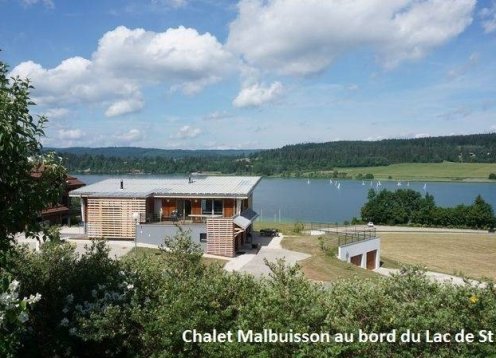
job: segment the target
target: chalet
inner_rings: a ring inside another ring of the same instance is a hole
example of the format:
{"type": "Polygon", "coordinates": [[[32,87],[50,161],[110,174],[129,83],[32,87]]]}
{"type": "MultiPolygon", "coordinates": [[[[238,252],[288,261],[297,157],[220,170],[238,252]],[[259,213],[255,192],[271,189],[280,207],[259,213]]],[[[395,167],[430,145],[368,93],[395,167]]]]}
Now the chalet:
{"type": "Polygon", "coordinates": [[[192,240],[200,244],[207,253],[231,257],[240,249],[250,235],[252,224],[258,215],[253,211],[253,192],[261,177],[221,176],[190,176],[186,178],[142,179],[109,179],[71,191],[69,196],[81,198],[81,214],[85,229],[85,234],[90,238],[134,240],[141,243],[160,244],[166,236],[174,235],[180,225],[183,229],[191,231],[192,240]]]}

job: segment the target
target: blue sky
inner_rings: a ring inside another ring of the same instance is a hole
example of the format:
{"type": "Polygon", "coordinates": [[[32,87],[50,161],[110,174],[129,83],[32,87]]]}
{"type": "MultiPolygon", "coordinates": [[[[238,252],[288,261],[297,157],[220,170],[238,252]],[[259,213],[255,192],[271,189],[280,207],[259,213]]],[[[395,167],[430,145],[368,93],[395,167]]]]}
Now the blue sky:
{"type": "Polygon", "coordinates": [[[29,77],[35,87],[32,93],[37,105],[32,108],[32,113],[48,115],[49,121],[45,145],[58,147],[77,146],[132,146],[193,149],[235,148],[271,148],[294,143],[357,139],[367,140],[496,132],[496,1],[454,0],[243,0],[239,2],[218,0],[67,1],[57,0],[0,0],[0,58],[9,64],[12,76],[29,77]]]}

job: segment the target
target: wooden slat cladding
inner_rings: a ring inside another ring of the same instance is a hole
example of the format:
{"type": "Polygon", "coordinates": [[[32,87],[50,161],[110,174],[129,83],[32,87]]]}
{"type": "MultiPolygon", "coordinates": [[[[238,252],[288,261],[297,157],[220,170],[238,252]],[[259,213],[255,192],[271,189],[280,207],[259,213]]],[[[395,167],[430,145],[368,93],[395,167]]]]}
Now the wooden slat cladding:
{"type": "Polygon", "coordinates": [[[145,199],[137,199],[87,198],[87,233],[90,238],[100,238],[127,239],[134,240],[136,227],[132,214],[136,212],[140,214],[140,219],[144,221],[146,210],[146,203],[145,199]]]}
{"type": "Polygon", "coordinates": [[[207,221],[207,253],[217,255],[231,257],[235,257],[235,249],[233,223],[232,218],[209,218],[207,221]]]}
{"type": "Polygon", "coordinates": [[[234,216],[234,205],[235,203],[233,199],[225,199],[224,202],[224,216],[228,218],[234,216]]]}

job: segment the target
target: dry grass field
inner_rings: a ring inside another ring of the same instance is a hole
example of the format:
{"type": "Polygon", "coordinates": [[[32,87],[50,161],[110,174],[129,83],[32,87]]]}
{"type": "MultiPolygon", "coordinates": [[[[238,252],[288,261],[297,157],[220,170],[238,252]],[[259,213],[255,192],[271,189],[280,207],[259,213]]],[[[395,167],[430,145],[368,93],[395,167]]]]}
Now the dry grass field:
{"type": "Polygon", "coordinates": [[[417,264],[425,266],[428,270],[458,275],[462,274],[475,279],[488,278],[496,279],[496,234],[467,234],[445,233],[424,233],[406,232],[404,233],[380,233],[382,256],[406,264],[417,264]]]}

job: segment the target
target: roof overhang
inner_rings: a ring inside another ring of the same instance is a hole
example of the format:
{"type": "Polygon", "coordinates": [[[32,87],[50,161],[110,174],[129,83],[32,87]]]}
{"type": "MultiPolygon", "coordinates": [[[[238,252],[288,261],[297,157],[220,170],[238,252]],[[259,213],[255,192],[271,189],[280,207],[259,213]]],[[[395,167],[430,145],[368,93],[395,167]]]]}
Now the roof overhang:
{"type": "Polygon", "coordinates": [[[234,217],[233,219],[233,223],[242,229],[245,230],[251,225],[258,216],[256,212],[251,209],[246,209],[246,210],[241,213],[241,214],[234,217]]]}

